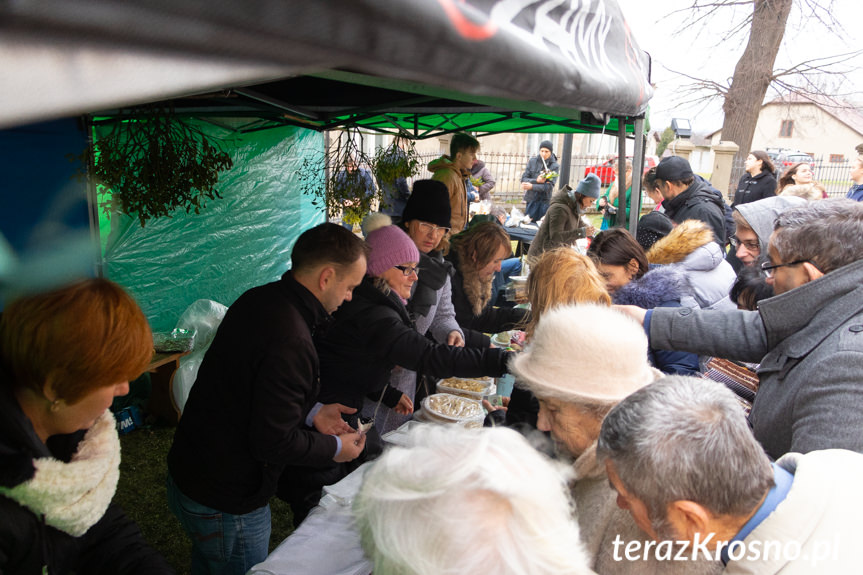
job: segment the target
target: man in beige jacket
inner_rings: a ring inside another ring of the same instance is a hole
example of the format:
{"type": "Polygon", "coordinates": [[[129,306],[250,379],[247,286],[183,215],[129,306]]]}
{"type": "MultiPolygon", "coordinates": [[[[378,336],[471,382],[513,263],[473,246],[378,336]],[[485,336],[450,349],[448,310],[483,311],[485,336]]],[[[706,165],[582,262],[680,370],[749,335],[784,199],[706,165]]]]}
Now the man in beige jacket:
{"type": "Polygon", "coordinates": [[[859,494],[859,479],[863,473],[863,454],[837,449],[787,454],[772,464],[750,431],[743,413],[733,394],[721,383],[671,375],[633,393],[611,410],[603,422],[597,448],[598,459],[604,461],[610,482],[618,494],[617,501],[651,539],[617,544],[614,553],[623,560],[640,561],[659,558],[671,564],[705,558],[720,559],[725,565],[725,573],[751,574],[858,573],[863,555],[857,542],[863,537],[863,499],[859,494]],[[673,544],[686,548],[680,553],[671,554],[673,544]]]}
{"type": "Polygon", "coordinates": [[[428,168],[432,173],[432,179],[444,183],[448,189],[451,207],[451,226],[453,235],[462,231],[466,228],[468,218],[468,203],[466,185],[466,179],[470,177],[470,171],[476,158],[480,145],[478,140],[467,134],[457,133],[453,137],[450,143],[450,156],[444,155],[428,164],[428,168]]]}

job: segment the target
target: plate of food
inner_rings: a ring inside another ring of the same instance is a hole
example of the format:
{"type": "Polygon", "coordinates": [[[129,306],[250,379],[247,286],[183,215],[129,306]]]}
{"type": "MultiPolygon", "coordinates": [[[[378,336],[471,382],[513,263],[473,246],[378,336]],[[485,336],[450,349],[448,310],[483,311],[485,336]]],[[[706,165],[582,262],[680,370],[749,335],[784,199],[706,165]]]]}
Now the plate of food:
{"type": "Polygon", "coordinates": [[[438,393],[429,396],[424,399],[422,404],[424,412],[434,420],[446,422],[463,423],[480,420],[484,417],[484,411],[480,401],[470,399],[447,393],[438,393]]]}
{"type": "Polygon", "coordinates": [[[497,333],[491,337],[491,341],[496,347],[505,348],[509,348],[512,336],[511,330],[505,332],[497,333]]]}

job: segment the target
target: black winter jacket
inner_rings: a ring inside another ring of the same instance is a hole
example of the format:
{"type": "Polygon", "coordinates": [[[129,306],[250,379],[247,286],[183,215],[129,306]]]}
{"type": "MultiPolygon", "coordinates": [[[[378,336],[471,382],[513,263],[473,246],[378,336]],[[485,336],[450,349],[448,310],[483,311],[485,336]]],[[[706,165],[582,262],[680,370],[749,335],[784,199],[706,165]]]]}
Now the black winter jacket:
{"type": "Polygon", "coordinates": [[[316,467],[332,463],[338,445],[335,437],[319,433],[304,423],[318,393],[319,363],[313,340],[316,331],[324,328],[330,318],[317,298],[287,272],[280,280],[248,290],[229,308],[201,365],[176,432],[168,458],[169,471],[175,483],[183,494],[204,505],[233,514],[244,514],[264,506],[276,492],[278,479],[285,465],[316,467]]]}
{"type": "Polygon", "coordinates": [[[699,220],[709,225],[714,234],[714,240],[724,249],[726,241],[725,220],[724,222],[725,203],[722,197],[710,191],[709,186],[703,179],[695,179],[692,185],[673,199],[665,200],[662,205],[666,213],[674,222],[679,223],[688,219],[699,220]]]}
{"type": "MultiPolygon", "coordinates": [[[[475,315],[464,289],[464,277],[459,268],[458,256],[453,250],[445,258],[454,265],[456,272],[452,280],[452,300],[456,315],[456,320],[461,328],[492,334],[519,328],[526,323],[529,311],[521,308],[504,308],[494,307],[490,300],[480,315],[475,315]]],[[[466,345],[480,345],[486,347],[491,344],[488,337],[484,336],[482,341],[466,341],[466,345]]]]}
{"type": "Polygon", "coordinates": [[[776,195],[777,182],[775,177],[772,173],[765,171],[761,171],[758,175],[752,176],[748,173],[744,173],[739,182],[731,207],[733,208],[737,205],[756,201],[776,195]]]}
{"type": "MultiPolygon", "coordinates": [[[[78,538],[46,524],[42,518],[13,500],[0,495],[0,573],[25,575],[42,573],[44,567],[52,575],[72,574],[91,575],[137,574],[146,575],[175,573],[162,557],[147,545],[135,523],[128,519],[117,505],[111,504],[101,519],[78,538]]],[[[47,447],[38,437],[31,424],[10,392],[9,374],[0,373],[0,392],[0,487],[11,488],[32,478],[34,473],[33,459],[51,457],[66,462],[70,461],[84,435],[85,431],[49,438],[47,447]]]]}
{"type": "Polygon", "coordinates": [[[344,303],[334,315],[335,321],[324,337],[316,341],[321,362],[321,390],[319,401],[323,403],[340,403],[360,409],[365,396],[377,402],[384,391],[383,404],[393,408],[402,396],[401,392],[387,386],[391,371],[396,365],[439,378],[491,376],[498,377],[505,374],[509,353],[493,348],[453,347],[436,343],[416,332],[407,311],[395,293],[385,295],[373,285],[373,280],[369,276],[354,290],[352,300],[344,303]]]}
{"type": "Polygon", "coordinates": [[[523,199],[527,202],[536,201],[549,202],[552,196],[557,179],[541,183],[536,181],[543,170],[545,170],[547,165],[548,170],[560,173],[560,164],[556,161],[556,157],[552,154],[544,165],[541,156],[538,155],[531,158],[528,162],[526,169],[522,175],[521,182],[527,182],[533,185],[532,189],[526,191],[523,199]]]}

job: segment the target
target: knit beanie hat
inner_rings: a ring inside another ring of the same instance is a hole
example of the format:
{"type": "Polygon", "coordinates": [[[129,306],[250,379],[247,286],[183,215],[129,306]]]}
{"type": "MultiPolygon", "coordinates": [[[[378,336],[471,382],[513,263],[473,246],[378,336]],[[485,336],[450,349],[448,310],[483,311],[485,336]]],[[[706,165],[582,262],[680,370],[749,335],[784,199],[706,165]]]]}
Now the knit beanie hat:
{"type": "Polygon", "coordinates": [[[579,182],[575,191],[576,193],[580,193],[586,197],[589,197],[595,199],[599,198],[601,185],[601,179],[596,175],[590,172],[584,179],[579,182]]]}
{"type": "Polygon", "coordinates": [[[551,141],[549,140],[543,140],[540,144],[539,149],[545,148],[552,152],[553,152],[553,145],[551,141]]]}
{"type": "Polygon", "coordinates": [[[674,226],[672,221],[666,214],[653,210],[639,219],[636,235],[636,240],[642,247],[646,251],[650,249],[656,241],[665,237],[670,233],[674,226]]]}
{"type": "Polygon", "coordinates": [[[592,304],[579,304],[558,307],[543,314],[535,331],[525,350],[510,362],[510,370],[514,375],[518,386],[528,389],[541,399],[554,399],[590,405],[613,405],[635,391],[662,377],[662,373],[651,367],[648,361],[648,341],[643,329],[636,321],[609,307],[592,304]]]}
{"type": "Polygon", "coordinates": [[[406,222],[414,220],[420,220],[434,224],[439,227],[451,227],[451,208],[448,189],[444,183],[434,180],[426,179],[414,181],[412,194],[408,199],[402,215],[402,221],[406,222]]]}
{"type": "Polygon", "coordinates": [[[365,239],[370,248],[370,253],[367,260],[367,275],[376,277],[392,267],[410,262],[418,262],[420,257],[418,249],[411,238],[397,226],[390,225],[371,231],[365,239]]]}

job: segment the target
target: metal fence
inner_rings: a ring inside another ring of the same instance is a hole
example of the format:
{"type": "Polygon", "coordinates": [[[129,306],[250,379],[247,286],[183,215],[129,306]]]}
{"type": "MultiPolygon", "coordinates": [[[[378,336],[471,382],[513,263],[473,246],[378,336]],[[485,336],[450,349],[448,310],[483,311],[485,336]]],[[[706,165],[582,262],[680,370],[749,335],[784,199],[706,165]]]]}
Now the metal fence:
{"type": "MultiPolygon", "coordinates": [[[[815,181],[824,186],[829,198],[845,197],[852,184],[850,177],[851,162],[847,160],[839,162],[833,162],[820,158],[815,158],[812,169],[815,181]]],[[[731,199],[740,177],[744,174],[744,158],[733,164],[730,191],[731,199]]],[[[789,166],[777,166],[777,181],[789,166]]]]}
{"type": "MultiPolygon", "coordinates": [[[[481,157],[495,180],[495,186],[491,192],[494,203],[503,205],[508,208],[513,205],[523,208],[524,204],[523,197],[524,193],[521,189],[521,178],[532,155],[527,154],[513,153],[481,152],[481,157]]],[[[583,178],[586,168],[603,163],[608,158],[589,155],[572,155],[569,184],[574,187],[579,180],[583,178]]],[[[427,169],[428,163],[437,158],[440,154],[423,154],[418,157],[423,168],[419,175],[414,179],[421,179],[430,178],[432,174],[427,169]]],[[[647,209],[653,209],[653,202],[643,194],[642,205],[647,209]]]]}

